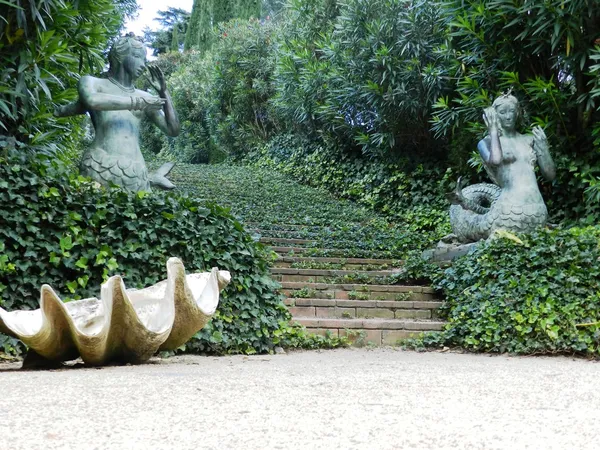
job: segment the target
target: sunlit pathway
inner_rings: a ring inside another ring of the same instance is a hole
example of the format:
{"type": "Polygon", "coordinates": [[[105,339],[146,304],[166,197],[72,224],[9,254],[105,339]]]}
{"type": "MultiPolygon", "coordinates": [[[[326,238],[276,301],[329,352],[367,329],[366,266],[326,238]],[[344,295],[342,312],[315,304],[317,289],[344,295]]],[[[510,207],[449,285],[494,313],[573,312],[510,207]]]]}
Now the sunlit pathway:
{"type": "Polygon", "coordinates": [[[102,368],[74,368],[55,371],[21,372],[6,364],[0,373],[0,450],[40,449],[424,449],[597,449],[600,402],[600,363],[568,358],[525,358],[444,353],[416,353],[387,348],[290,353],[286,355],[217,357],[183,356],[139,366],[102,368]]]}

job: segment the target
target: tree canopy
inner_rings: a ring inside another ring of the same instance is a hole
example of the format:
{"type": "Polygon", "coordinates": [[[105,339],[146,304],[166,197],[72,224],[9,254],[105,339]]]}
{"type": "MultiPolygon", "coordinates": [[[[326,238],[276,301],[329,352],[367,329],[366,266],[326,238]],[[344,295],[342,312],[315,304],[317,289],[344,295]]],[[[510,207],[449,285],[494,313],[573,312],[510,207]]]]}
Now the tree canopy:
{"type": "Polygon", "coordinates": [[[136,0],[96,0],[92,2],[66,2],[59,0],[24,0],[19,3],[0,2],[0,112],[2,116],[0,123],[0,133],[39,149],[50,151],[69,147],[77,133],[71,133],[73,121],[79,119],[57,119],[53,117],[54,105],[74,100],[76,93],[74,87],[81,74],[98,72],[105,66],[105,53],[111,39],[118,35],[123,25],[125,17],[133,15],[137,7],[136,0]]]}
{"type": "Polygon", "coordinates": [[[144,34],[144,40],[149,44],[153,51],[154,56],[171,51],[178,51],[182,48],[190,19],[190,13],[184,9],[178,8],[170,7],[166,10],[157,11],[158,16],[154,19],[162,28],[158,30],[153,30],[147,27],[143,30],[144,34]]]}

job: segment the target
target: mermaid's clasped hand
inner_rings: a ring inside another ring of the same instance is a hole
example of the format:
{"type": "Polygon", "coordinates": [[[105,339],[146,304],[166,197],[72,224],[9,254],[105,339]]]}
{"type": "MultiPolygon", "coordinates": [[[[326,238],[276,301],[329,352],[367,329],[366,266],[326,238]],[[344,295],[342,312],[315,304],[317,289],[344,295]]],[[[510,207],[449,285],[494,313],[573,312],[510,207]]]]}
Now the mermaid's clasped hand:
{"type": "Polygon", "coordinates": [[[165,98],[155,97],[150,98],[138,96],[139,97],[130,96],[131,104],[130,110],[135,111],[154,111],[161,110],[166,102],[165,98]]]}

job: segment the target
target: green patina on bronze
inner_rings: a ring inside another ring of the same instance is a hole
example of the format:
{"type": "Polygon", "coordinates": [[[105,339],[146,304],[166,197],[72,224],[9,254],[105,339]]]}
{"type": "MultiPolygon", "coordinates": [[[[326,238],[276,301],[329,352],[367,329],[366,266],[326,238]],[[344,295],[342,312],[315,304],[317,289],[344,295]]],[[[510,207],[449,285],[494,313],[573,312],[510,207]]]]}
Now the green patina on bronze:
{"type": "Polygon", "coordinates": [[[166,86],[164,75],[159,68],[146,65],[146,54],[142,41],[130,34],[116,41],[109,53],[110,70],[103,77],[83,76],[78,83],[79,98],[77,102],[57,108],[56,115],[65,116],[89,113],[95,130],[95,138],[92,144],[84,153],[80,168],[82,175],[88,176],[104,185],[113,183],[133,191],[149,190],[151,184],[168,190],[175,186],[165,177],[174,165],[168,162],[154,173],[149,174],[139,145],[140,125],[143,120],[149,120],[170,137],[176,137],[180,131],[180,125],[166,86]],[[148,80],[159,96],[134,88],[134,81],[147,70],[149,74],[148,80]]]}
{"type": "Polygon", "coordinates": [[[472,242],[489,237],[495,230],[500,229],[518,232],[527,232],[546,224],[548,214],[536,180],[535,163],[539,165],[541,174],[548,180],[555,179],[555,166],[549,151],[548,141],[544,132],[540,127],[534,127],[531,134],[521,134],[515,129],[520,114],[518,100],[508,93],[497,98],[491,107],[485,109],[483,117],[488,129],[488,135],[478,143],[478,149],[487,172],[494,184],[484,183],[473,185],[461,190],[460,179],[456,191],[449,196],[450,200],[453,204],[450,209],[450,217],[453,233],[460,242],[472,242]]]}

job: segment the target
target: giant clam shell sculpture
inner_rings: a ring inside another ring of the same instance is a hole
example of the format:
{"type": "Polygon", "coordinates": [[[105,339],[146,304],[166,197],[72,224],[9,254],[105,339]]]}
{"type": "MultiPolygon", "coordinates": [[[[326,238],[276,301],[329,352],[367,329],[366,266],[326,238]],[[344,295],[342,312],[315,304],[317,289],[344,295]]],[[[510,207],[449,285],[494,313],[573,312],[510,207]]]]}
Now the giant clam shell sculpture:
{"type": "Polygon", "coordinates": [[[230,281],[230,273],[213,268],[211,272],[186,275],[183,263],[177,258],[170,258],[167,262],[167,279],[152,286],[139,290],[127,290],[121,277],[117,275],[110,278],[102,285],[100,299],[92,298],[63,303],[48,284],[41,287],[40,309],[32,311],[20,311],[8,312],[0,307],[0,332],[13,336],[21,340],[44,361],[55,362],[72,360],[80,356],[85,363],[92,365],[101,365],[112,362],[124,362],[139,363],[148,359],[159,350],[173,350],[181,346],[206,325],[216,310],[219,300],[219,293],[230,281]]]}

